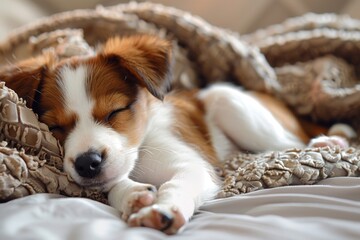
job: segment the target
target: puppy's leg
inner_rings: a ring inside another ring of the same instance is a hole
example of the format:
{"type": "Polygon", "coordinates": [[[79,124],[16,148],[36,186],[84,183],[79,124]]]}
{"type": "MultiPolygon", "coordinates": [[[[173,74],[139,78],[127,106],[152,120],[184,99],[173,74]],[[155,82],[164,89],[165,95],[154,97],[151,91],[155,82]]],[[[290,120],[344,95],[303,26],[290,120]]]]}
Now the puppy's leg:
{"type": "Polygon", "coordinates": [[[126,178],[117,183],[110,191],[108,195],[108,198],[110,205],[117,209],[121,212],[121,216],[126,222],[130,215],[137,212],[142,208],[150,205],[154,203],[156,199],[156,191],[157,193],[156,187],[150,184],[145,184],[136,182],[130,179],[126,178]]]}
{"type": "Polygon", "coordinates": [[[207,112],[208,120],[218,127],[240,147],[250,151],[259,152],[270,150],[282,150],[288,148],[296,147],[301,148],[305,146],[302,141],[283,127],[267,108],[266,108],[256,99],[240,89],[233,86],[225,85],[215,85],[200,92],[199,97],[204,103],[207,112]]]}
{"type": "Polygon", "coordinates": [[[343,124],[334,124],[329,130],[327,136],[319,136],[315,138],[312,139],[308,145],[310,147],[323,147],[327,146],[331,147],[338,146],[341,148],[345,148],[349,147],[349,139],[354,138],[358,135],[356,133],[349,125],[343,124]]]}
{"type": "MultiPolygon", "coordinates": [[[[161,185],[158,190],[157,199],[154,205],[142,208],[139,212],[131,215],[128,222],[130,226],[144,226],[154,228],[162,231],[168,234],[174,234],[190,219],[194,212],[205,200],[213,198],[216,194],[219,188],[218,184],[211,167],[199,154],[189,147],[185,147],[185,144],[171,144],[170,148],[175,147],[171,150],[172,154],[162,154],[152,153],[154,158],[155,154],[158,159],[164,159],[165,161],[158,160],[160,170],[162,171],[157,174],[165,173],[170,174],[170,178],[161,185]]],[[[169,144],[165,142],[164,146],[169,144]]]]}

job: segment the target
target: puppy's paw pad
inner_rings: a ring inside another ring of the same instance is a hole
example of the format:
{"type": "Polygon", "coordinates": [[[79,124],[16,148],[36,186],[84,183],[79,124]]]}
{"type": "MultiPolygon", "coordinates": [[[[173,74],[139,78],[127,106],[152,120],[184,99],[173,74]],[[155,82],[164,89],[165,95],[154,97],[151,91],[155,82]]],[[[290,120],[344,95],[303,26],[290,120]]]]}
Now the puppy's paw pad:
{"type": "Polygon", "coordinates": [[[142,226],[156,229],[162,231],[167,234],[175,234],[186,222],[183,216],[180,212],[176,207],[161,207],[155,204],[151,206],[143,208],[137,213],[131,215],[128,221],[129,226],[134,227],[138,226],[142,226]]]}
{"type": "Polygon", "coordinates": [[[345,138],[337,136],[321,136],[311,140],[308,146],[311,147],[327,147],[325,146],[333,147],[338,146],[341,148],[345,148],[349,147],[349,143],[345,138]]]}
{"type": "Polygon", "coordinates": [[[156,195],[157,191],[155,186],[150,185],[144,185],[146,186],[141,186],[137,187],[129,194],[125,209],[123,212],[122,217],[126,221],[130,215],[137,212],[144,207],[152,205],[155,201],[156,199],[156,195]]]}
{"type": "Polygon", "coordinates": [[[153,204],[156,198],[156,192],[152,191],[144,190],[146,191],[136,192],[132,194],[132,198],[129,202],[129,206],[131,207],[132,211],[132,213],[138,212],[140,209],[146,206],[153,204]]]}

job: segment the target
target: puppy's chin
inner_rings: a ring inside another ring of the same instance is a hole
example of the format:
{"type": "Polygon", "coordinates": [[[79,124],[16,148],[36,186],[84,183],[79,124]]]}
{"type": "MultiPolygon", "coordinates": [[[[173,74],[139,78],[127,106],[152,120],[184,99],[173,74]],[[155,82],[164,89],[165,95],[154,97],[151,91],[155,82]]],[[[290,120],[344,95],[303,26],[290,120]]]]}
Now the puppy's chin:
{"type": "Polygon", "coordinates": [[[74,171],[70,172],[72,173],[67,172],[70,176],[76,183],[82,187],[101,191],[107,191],[112,188],[115,184],[123,178],[129,174],[107,176],[106,170],[104,168],[104,172],[99,175],[99,176],[92,178],[85,178],[80,176],[74,171]]]}
{"type": "Polygon", "coordinates": [[[73,163],[65,160],[64,165],[64,169],[67,174],[79,185],[86,188],[93,189],[106,192],[110,189],[118,182],[122,179],[128,177],[133,168],[136,160],[135,155],[131,158],[127,157],[127,159],[120,160],[116,161],[110,161],[106,164],[104,164],[103,168],[98,176],[91,178],[85,178],[80,176],[76,171],[73,163]]]}
{"type": "Polygon", "coordinates": [[[98,177],[90,179],[83,178],[79,176],[73,178],[76,183],[81,186],[85,188],[92,189],[100,191],[104,191],[106,192],[110,190],[121,178],[115,177],[117,178],[109,179],[103,179],[100,177],[98,177]]]}

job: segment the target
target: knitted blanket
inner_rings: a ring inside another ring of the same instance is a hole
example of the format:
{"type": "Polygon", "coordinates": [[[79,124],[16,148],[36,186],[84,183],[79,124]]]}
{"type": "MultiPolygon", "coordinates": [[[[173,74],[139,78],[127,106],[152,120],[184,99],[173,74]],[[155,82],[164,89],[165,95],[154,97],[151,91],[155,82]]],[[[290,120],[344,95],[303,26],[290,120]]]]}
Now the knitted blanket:
{"type": "MultiPolygon", "coordinates": [[[[349,17],[330,14],[321,15],[309,14],[242,36],[228,30],[213,26],[198,17],[176,9],[149,3],[129,3],[106,8],[100,7],[94,10],[78,10],[57,14],[15,30],[4,42],[0,43],[0,65],[7,65],[45,51],[55,51],[60,58],[66,58],[70,56],[86,54],[97,45],[113,35],[124,35],[144,33],[156,34],[172,41],[175,47],[174,88],[186,88],[203,87],[213,82],[230,81],[242,85],[245,89],[266,92],[279,98],[300,116],[312,121],[327,124],[341,121],[351,125],[360,133],[360,88],[357,69],[360,62],[360,22],[349,17]]],[[[62,163],[63,150],[46,126],[38,121],[37,117],[14,92],[1,83],[0,88],[0,169],[0,202],[32,194],[44,192],[75,196],[87,197],[107,203],[105,194],[80,187],[68,176],[63,172],[62,163]]],[[[360,149],[355,138],[353,146],[347,149],[331,148],[289,149],[285,151],[254,154],[239,151],[225,163],[219,173],[224,180],[224,185],[218,197],[225,197],[265,188],[299,184],[312,184],[329,177],[360,175],[359,164],[360,149]]]]}

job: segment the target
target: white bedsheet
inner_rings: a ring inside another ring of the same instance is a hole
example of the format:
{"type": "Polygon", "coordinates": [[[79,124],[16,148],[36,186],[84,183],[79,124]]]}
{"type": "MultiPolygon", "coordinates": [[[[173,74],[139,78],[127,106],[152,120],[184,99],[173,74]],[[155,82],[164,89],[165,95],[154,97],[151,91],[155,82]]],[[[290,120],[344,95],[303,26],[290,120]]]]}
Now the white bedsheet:
{"type": "Polygon", "coordinates": [[[211,201],[205,204],[194,217],[179,234],[172,236],[167,236],[160,232],[145,228],[129,228],[120,220],[117,211],[108,206],[88,199],[68,198],[50,194],[39,194],[11,201],[0,205],[0,240],[14,240],[31,239],[37,240],[68,239],[86,240],[97,239],[123,239],[127,240],[148,239],[208,240],[215,239],[225,240],[242,239],[347,239],[360,239],[360,178],[335,178],[322,181],[321,184],[309,186],[294,186],[263,190],[230,198],[211,201]]]}

